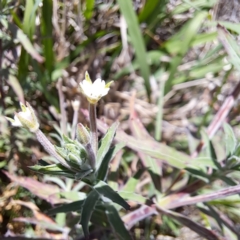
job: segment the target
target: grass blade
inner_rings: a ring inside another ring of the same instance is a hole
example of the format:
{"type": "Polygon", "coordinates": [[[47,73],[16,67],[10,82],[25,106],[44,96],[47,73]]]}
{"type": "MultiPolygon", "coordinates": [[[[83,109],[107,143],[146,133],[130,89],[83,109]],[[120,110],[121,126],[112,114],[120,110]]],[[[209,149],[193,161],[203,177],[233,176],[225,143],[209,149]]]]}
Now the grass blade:
{"type": "Polygon", "coordinates": [[[46,67],[48,71],[48,76],[50,80],[51,78],[51,74],[53,70],[54,62],[53,41],[53,39],[52,32],[53,34],[52,19],[53,5],[52,0],[43,0],[42,12],[42,16],[41,29],[43,41],[44,50],[44,54],[46,67]]]}
{"type": "Polygon", "coordinates": [[[129,33],[131,40],[131,42],[135,50],[137,60],[140,67],[140,70],[145,82],[145,88],[149,99],[150,99],[151,91],[149,78],[150,76],[150,70],[147,61],[147,57],[146,50],[143,38],[141,33],[140,30],[138,22],[137,17],[133,8],[132,2],[131,0],[127,0],[123,1],[122,0],[118,0],[118,5],[119,3],[120,10],[126,21],[128,26],[129,33]]]}

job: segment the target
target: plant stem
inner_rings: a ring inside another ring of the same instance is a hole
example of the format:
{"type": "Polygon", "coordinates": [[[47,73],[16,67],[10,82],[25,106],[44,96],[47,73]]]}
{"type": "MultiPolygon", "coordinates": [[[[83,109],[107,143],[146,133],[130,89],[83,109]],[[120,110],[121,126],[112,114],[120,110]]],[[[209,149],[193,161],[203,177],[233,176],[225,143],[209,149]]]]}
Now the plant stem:
{"type": "Polygon", "coordinates": [[[98,145],[98,136],[97,129],[96,112],[96,104],[91,104],[90,102],[89,107],[90,124],[90,127],[91,145],[94,152],[95,156],[97,155],[98,145]]]}

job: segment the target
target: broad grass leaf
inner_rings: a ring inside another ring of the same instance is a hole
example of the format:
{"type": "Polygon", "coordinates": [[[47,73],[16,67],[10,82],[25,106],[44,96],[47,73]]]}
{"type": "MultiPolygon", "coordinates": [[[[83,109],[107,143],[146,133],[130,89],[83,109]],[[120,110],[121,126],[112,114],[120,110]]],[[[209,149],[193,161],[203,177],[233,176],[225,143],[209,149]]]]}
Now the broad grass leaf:
{"type": "Polygon", "coordinates": [[[122,0],[118,0],[118,5],[119,3],[120,10],[125,19],[127,23],[129,33],[131,40],[132,46],[134,47],[138,64],[139,64],[141,75],[142,75],[144,79],[145,87],[147,94],[150,100],[151,91],[150,84],[149,78],[150,80],[150,70],[147,61],[147,57],[146,50],[144,42],[139,26],[137,17],[135,12],[133,8],[133,5],[131,0],[127,0],[123,1],[122,0]]]}

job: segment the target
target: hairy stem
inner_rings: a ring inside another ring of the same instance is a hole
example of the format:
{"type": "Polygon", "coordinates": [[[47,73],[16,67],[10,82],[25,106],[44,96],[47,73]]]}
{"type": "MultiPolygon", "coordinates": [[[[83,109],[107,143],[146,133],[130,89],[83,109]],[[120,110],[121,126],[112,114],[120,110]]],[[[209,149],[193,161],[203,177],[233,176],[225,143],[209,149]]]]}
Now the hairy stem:
{"type": "Polygon", "coordinates": [[[96,156],[98,148],[98,136],[97,129],[96,108],[96,104],[89,104],[89,108],[90,124],[90,128],[91,144],[93,151],[95,155],[96,156]]]}

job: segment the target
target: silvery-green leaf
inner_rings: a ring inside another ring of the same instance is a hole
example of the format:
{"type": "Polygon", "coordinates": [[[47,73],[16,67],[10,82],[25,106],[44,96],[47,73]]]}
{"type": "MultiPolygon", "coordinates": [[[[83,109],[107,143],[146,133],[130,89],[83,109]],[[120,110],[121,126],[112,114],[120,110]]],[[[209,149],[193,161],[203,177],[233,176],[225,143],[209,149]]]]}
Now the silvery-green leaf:
{"type": "Polygon", "coordinates": [[[98,148],[97,157],[97,168],[98,170],[100,166],[102,161],[107,153],[111,145],[116,132],[117,128],[119,124],[118,122],[115,122],[108,130],[107,132],[101,141],[101,145],[99,149],[98,148]]]}
{"type": "Polygon", "coordinates": [[[67,159],[66,159],[68,164],[73,167],[80,170],[81,168],[82,163],[81,159],[74,155],[75,154],[70,153],[67,155],[67,159]]]}
{"type": "Polygon", "coordinates": [[[98,174],[97,179],[102,180],[104,181],[107,175],[107,173],[109,168],[109,164],[112,159],[113,159],[117,152],[125,146],[125,144],[124,143],[120,143],[116,145],[110,149],[109,150],[108,152],[103,159],[100,166],[98,170],[98,174]]]}
{"type": "Polygon", "coordinates": [[[63,140],[65,143],[69,143],[73,144],[74,142],[74,141],[65,135],[63,134],[62,136],[63,140]]]}
{"type": "Polygon", "coordinates": [[[61,205],[48,210],[47,209],[47,214],[50,215],[56,214],[59,213],[63,213],[61,212],[65,213],[70,212],[80,211],[84,202],[84,200],[81,200],[77,201],[61,205]]]}
{"type": "Polygon", "coordinates": [[[66,151],[67,149],[67,151],[77,155],[79,154],[79,150],[78,150],[77,146],[71,143],[68,143],[63,146],[66,151]]]}
{"type": "Polygon", "coordinates": [[[79,152],[79,157],[81,158],[82,162],[86,162],[88,158],[88,155],[85,149],[81,149],[79,152]]]}
{"type": "Polygon", "coordinates": [[[105,212],[107,216],[108,220],[109,223],[113,231],[119,238],[119,239],[124,240],[130,240],[132,239],[121,218],[119,215],[118,211],[116,210],[114,206],[107,204],[105,206],[106,210],[105,212]]]}
{"type": "Polygon", "coordinates": [[[64,148],[59,147],[55,146],[55,149],[58,154],[65,159],[67,158],[67,153],[64,149],[64,148]]]}
{"type": "Polygon", "coordinates": [[[79,172],[75,174],[75,179],[78,180],[82,179],[86,177],[91,173],[94,171],[91,169],[87,170],[82,170],[79,172]]]}
{"type": "Polygon", "coordinates": [[[131,209],[130,208],[129,204],[116,192],[108,185],[104,182],[103,181],[99,181],[94,187],[95,190],[101,195],[102,195],[107,198],[123,207],[127,210],[131,209]]]}
{"type": "Polygon", "coordinates": [[[84,202],[82,206],[81,217],[80,223],[82,226],[85,237],[88,238],[89,234],[88,225],[91,218],[91,216],[98,201],[99,197],[98,191],[92,190],[88,195],[84,202]]]}
{"type": "Polygon", "coordinates": [[[37,165],[29,167],[31,169],[39,173],[53,175],[64,176],[70,178],[75,178],[75,172],[72,172],[68,169],[64,167],[60,164],[53,164],[45,166],[37,165]]]}
{"type": "Polygon", "coordinates": [[[225,138],[226,153],[228,156],[233,154],[235,149],[237,145],[237,140],[233,131],[230,125],[226,123],[224,123],[223,128],[224,126],[225,138]]]}

